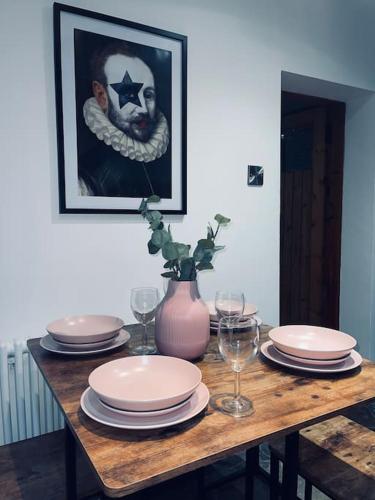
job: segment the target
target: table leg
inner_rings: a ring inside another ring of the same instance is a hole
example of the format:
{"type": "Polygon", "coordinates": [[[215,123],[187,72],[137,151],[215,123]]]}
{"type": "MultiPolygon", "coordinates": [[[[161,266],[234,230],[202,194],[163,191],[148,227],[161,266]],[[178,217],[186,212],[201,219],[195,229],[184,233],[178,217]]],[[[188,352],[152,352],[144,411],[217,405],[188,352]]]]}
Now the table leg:
{"type": "Polygon", "coordinates": [[[305,479],[305,487],[304,500],[312,500],[312,483],[305,479]]]}
{"type": "Polygon", "coordinates": [[[298,469],[299,434],[298,431],[290,434],[286,436],[285,441],[285,456],[283,473],[282,496],[282,500],[293,500],[297,498],[298,469]]]}
{"type": "Polygon", "coordinates": [[[254,491],[254,477],[257,470],[259,466],[259,447],[257,446],[250,449],[246,450],[246,458],[245,491],[245,500],[252,500],[255,498],[254,491]]]}
{"type": "Polygon", "coordinates": [[[65,474],[66,492],[66,496],[67,500],[76,500],[77,498],[76,468],[76,446],[75,439],[68,425],[65,423],[65,474]]]}
{"type": "Polygon", "coordinates": [[[270,500],[278,500],[279,496],[279,461],[275,454],[271,451],[270,458],[270,500]]]}
{"type": "Polygon", "coordinates": [[[197,500],[204,500],[205,498],[205,482],[204,477],[205,479],[205,474],[204,467],[202,467],[196,471],[197,485],[197,500]]]}

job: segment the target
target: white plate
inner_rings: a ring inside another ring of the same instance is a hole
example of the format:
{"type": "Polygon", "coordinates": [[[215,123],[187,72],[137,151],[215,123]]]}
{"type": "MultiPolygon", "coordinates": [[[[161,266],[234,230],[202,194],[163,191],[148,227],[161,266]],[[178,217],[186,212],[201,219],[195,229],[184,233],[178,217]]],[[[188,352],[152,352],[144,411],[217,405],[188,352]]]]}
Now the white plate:
{"type": "Polygon", "coordinates": [[[301,363],[308,365],[326,366],[333,365],[337,365],[342,362],[348,358],[350,354],[347,355],[342,358],[335,359],[329,360],[318,360],[314,359],[302,358],[285,353],[274,345],[275,350],[284,357],[293,361],[301,363]]]}
{"type": "MultiPolygon", "coordinates": [[[[219,323],[219,322],[211,320],[210,321],[210,329],[214,331],[217,331],[219,323]]],[[[256,315],[252,315],[252,316],[257,322],[258,326],[262,325],[263,323],[262,319],[258,316],[256,315]]],[[[248,318],[244,318],[245,321],[248,318]]]]}
{"type": "Polygon", "coordinates": [[[189,401],[191,396],[184,401],[171,407],[159,410],[141,411],[132,411],[124,410],[113,407],[109,405],[105,402],[98,398],[99,402],[107,409],[114,412],[118,413],[121,415],[131,416],[136,418],[143,417],[147,417],[165,415],[185,406],[189,401]]]}
{"type": "MultiPolygon", "coordinates": [[[[258,312],[258,309],[256,305],[252,304],[246,303],[244,309],[243,316],[246,317],[252,316],[254,314],[258,312]]],[[[215,302],[213,301],[209,301],[205,302],[209,310],[210,318],[211,320],[218,321],[218,318],[215,307],[215,302]]]]}
{"type": "Polygon", "coordinates": [[[207,406],[209,399],[209,392],[205,384],[201,383],[200,384],[189,400],[188,404],[166,415],[141,418],[121,415],[106,408],[100,403],[99,399],[95,393],[90,387],[85,390],[81,397],[81,407],[85,414],[94,420],[105,425],[117,428],[138,430],[157,429],[172,426],[186,421],[198,414],[207,406]]]}
{"type": "Polygon", "coordinates": [[[264,356],[274,362],[282,366],[306,372],[319,373],[339,373],[354,369],[361,365],[362,361],[363,361],[361,355],[357,352],[353,350],[350,354],[347,359],[338,365],[334,365],[323,367],[313,367],[307,364],[290,360],[286,360],[286,358],[276,350],[272,342],[273,341],[266,341],[261,347],[261,351],[264,356]]]}
{"type": "Polygon", "coordinates": [[[118,335],[117,331],[112,338],[106,340],[95,342],[89,343],[75,344],[58,341],[54,339],[53,339],[56,343],[64,348],[66,347],[72,349],[76,351],[80,350],[87,351],[87,350],[99,348],[108,345],[116,340],[118,335]]]}
{"type": "Polygon", "coordinates": [[[63,346],[59,345],[49,334],[44,337],[40,338],[40,343],[41,347],[48,351],[58,354],[67,355],[74,355],[78,356],[96,354],[112,350],[117,348],[126,343],[130,338],[130,334],[126,330],[122,329],[118,335],[111,344],[103,347],[81,351],[74,348],[70,348],[63,346]]]}

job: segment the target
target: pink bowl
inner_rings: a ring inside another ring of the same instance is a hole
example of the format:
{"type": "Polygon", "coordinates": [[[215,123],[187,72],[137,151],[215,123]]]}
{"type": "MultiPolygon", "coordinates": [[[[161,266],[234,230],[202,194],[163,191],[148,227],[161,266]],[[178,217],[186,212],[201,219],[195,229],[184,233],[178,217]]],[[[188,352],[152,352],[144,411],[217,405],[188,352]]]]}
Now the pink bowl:
{"type": "Polygon", "coordinates": [[[125,324],[120,318],[104,315],[83,315],[81,316],[69,316],[55,321],[47,325],[46,329],[55,340],[62,342],[76,344],[82,344],[103,341],[114,337],[125,324]]]}
{"type": "MultiPolygon", "coordinates": [[[[244,308],[243,315],[244,319],[255,314],[259,311],[256,305],[248,303],[245,303],[244,308]]],[[[210,319],[214,321],[218,321],[218,317],[215,306],[215,302],[213,301],[206,301],[206,304],[209,310],[210,318],[210,319]]]]}
{"type": "Polygon", "coordinates": [[[148,411],[164,409],[181,402],[192,394],[201,382],[201,371],[194,364],[178,358],[156,355],[151,356],[138,356],[122,358],[101,365],[90,374],[88,382],[90,386],[102,401],[116,408],[133,411],[148,411]]]}
{"type": "Polygon", "coordinates": [[[356,344],[356,340],[348,334],[335,330],[321,327],[305,325],[288,325],[272,329],[269,333],[269,337],[277,348],[285,353],[303,358],[322,360],[329,359],[336,359],[349,354],[356,344]]]}

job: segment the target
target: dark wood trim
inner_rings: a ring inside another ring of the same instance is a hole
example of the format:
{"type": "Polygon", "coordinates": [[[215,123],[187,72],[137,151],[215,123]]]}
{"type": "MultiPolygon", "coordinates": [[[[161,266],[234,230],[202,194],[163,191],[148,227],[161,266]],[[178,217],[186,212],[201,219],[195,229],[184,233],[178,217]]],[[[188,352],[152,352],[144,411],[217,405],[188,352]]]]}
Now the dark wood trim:
{"type": "Polygon", "coordinates": [[[281,238],[280,267],[280,323],[285,324],[293,322],[314,324],[339,329],[339,314],[341,247],[345,123],[345,103],[331,100],[286,92],[282,92],[282,121],[283,129],[313,128],[314,134],[313,169],[302,171],[282,171],[281,176],[281,213],[280,226],[281,238]],[[294,207],[290,205],[298,197],[299,175],[303,176],[302,185],[302,226],[300,256],[302,263],[300,269],[297,261],[290,264],[292,247],[287,241],[290,237],[286,232],[299,231],[298,214],[293,214],[294,227],[286,227],[294,207]],[[298,284],[300,288],[300,304],[286,304],[298,284]],[[320,208],[316,202],[309,201],[310,210],[306,204],[311,197],[311,185],[313,190],[313,200],[320,200],[320,208]],[[304,285],[310,290],[321,287],[319,298],[319,290],[315,290],[312,294],[303,292],[304,285]],[[306,233],[307,221],[311,219],[310,236],[306,233]],[[311,260],[310,271],[305,268],[306,259],[311,260]],[[292,273],[300,274],[299,278],[292,273]]]}

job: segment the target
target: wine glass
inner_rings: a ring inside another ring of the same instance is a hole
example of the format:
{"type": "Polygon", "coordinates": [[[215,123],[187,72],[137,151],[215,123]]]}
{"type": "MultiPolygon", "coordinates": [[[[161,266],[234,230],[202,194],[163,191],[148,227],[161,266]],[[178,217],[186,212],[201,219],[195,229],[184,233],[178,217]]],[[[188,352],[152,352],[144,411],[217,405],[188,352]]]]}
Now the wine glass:
{"type": "Polygon", "coordinates": [[[229,317],[234,319],[242,316],[243,314],[245,302],[244,294],[240,291],[234,291],[224,290],[222,291],[217,291],[215,298],[215,308],[219,319],[229,317]]]}
{"type": "Polygon", "coordinates": [[[253,317],[239,321],[239,318],[228,317],[220,319],[218,333],[218,338],[219,350],[224,359],[231,367],[235,374],[235,379],[234,394],[226,393],[214,397],[215,403],[219,410],[237,417],[253,414],[253,404],[249,399],[241,395],[240,386],[240,373],[246,366],[255,359],[258,351],[259,337],[259,330],[257,322],[253,317]]]}
{"type": "Polygon", "coordinates": [[[138,322],[140,322],[144,327],[143,340],[142,344],[132,349],[131,353],[141,355],[152,354],[156,352],[155,345],[148,345],[147,325],[154,319],[157,307],[159,303],[159,293],[157,288],[151,287],[143,287],[139,288],[133,288],[131,291],[131,308],[134,315],[138,322]]]}

